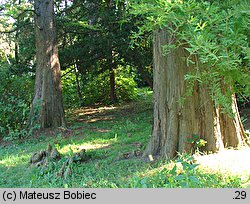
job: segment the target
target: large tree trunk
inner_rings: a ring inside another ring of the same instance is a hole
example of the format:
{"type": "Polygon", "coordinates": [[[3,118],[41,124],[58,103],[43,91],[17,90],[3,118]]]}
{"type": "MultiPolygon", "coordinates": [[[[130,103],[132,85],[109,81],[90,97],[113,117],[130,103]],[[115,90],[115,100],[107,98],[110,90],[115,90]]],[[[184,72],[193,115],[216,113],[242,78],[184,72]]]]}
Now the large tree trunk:
{"type": "Polygon", "coordinates": [[[192,143],[188,142],[195,134],[208,142],[203,150],[215,152],[222,150],[226,147],[237,147],[243,145],[244,141],[243,138],[244,132],[241,123],[235,99],[235,97],[232,98],[232,108],[235,114],[234,119],[222,113],[219,107],[216,107],[209,94],[206,87],[196,84],[193,91],[192,95],[186,97],[183,103],[181,102],[187,90],[187,83],[184,79],[184,75],[188,72],[192,70],[193,66],[187,66],[185,58],[186,53],[183,47],[175,49],[171,49],[169,53],[164,56],[162,46],[173,42],[169,37],[167,31],[163,29],[155,32],[154,39],[154,97],[155,101],[154,106],[154,123],[152,137],[150,142],[146,150],[146,155],[157,155],[171,159],[175,157],[177,153],[191,152],[193,147],[192,143]]]}
{"type": "Polygon", "coordinates": [[[35,16],[36,45],[36,60],[37,64],[36,71],[35,88],[35,92],[31,112],[31,124],[36,123],[40,124],[40,128],[45,128],[54,127],[65,126],[64,117],[64,112],[62,98],[61,76],[60,71],[60,66],[58,56],[58,52],[56,44],[55,19],[54,21],[54,4],[53,0],[35,0],[34,6],[36,15],[35,16]]]}

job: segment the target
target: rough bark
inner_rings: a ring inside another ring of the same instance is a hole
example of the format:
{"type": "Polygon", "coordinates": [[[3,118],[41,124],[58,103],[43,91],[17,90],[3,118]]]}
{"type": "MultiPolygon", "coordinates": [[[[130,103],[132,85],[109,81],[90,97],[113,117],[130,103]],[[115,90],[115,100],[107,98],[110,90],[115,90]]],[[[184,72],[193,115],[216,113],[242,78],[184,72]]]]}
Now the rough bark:
{"type": "Polygon", "coordinates": [[[35,92],[31,110],[30,123],[31,127],[35,123],[39,124],[41,128],[57,127],[61,126],[65,126],[63,105],[62,96],[61,76],[60,71],[60,66],[58,56],[58,52],[56,42],[56,36],[54,14],[54,4],[53,0],[35,0],[34,5],[36,15],[35,16],[35,23],[36,45],[36,60],[37,64],[36,71],[35,88],[35,92]]]}
{"type": "Polygon", "coordinates": [[[235,97],[232,98],[232,108],[235,114],[234,119],[222,113],[219,107],[216,107],[204,85],[195,84],[192,95],[186,96],[183,104],[181,102],[187,90],[187,83],[184,79],[184,75],[193,69],[193,66],[187,66],[185,58],[186,53],[184,48],[180,47],[176,49],[172,49],[164,56],[162,46],[174,42],[170,38],[167,31],[163,29],[155,32],[154,37],[154,101],[154,123],[151,141],[149,143],[145,153],[147,155],[158,155],[170,159],[174,158],[177,153],[191,152],[193,147],[192,143],[188,142],[195,134],[208,142],[203,150],[215,152],[222,150],[226,147],[237,147],[244,144],[243,137],[244,133],[240,119],[236,102],[235,97]]]}

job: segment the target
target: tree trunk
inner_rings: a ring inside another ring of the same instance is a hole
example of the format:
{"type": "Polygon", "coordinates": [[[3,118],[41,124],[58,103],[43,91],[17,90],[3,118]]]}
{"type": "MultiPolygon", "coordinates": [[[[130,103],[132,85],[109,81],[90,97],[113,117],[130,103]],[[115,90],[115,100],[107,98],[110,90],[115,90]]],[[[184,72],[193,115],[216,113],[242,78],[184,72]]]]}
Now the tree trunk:
{"type": "Polygon", "coordinates": [[[83,99],[82,95],[80,82],[79,77],[79,71],[78,66],[76,63],[74,66],[74,70],[76,78],[76,84],[78,96],[80,104],[83,108],[84,105],[83,99]]]}
{"type": "Polygon", "coordinates": [[[139,65],[138,64],[137,69],[141,75],[143,80],[144,80],[151,89],[153,89],[153,81],[147,72],[146,70],[145,72],[145,67],[141,66],[143,65],[139,65]]]}
{"type": "MultiPolygon", "coordinates": [[[[112,38],[109,36],[112,36],[112,32],[114,29],[113,25],[111,22],[109,25],[108,39],[107,44],[107,67],[109,70],[109,78],[110,92],[109,97],[110,95],[110,100],[113,104],[114,103],[117,101],[116,92],[115,72],[116,63],[115,62],[114,55],[112,38]]],[[[110,0],[105,0],[104,2],[106,3],[107,11],[108,14],[111,14],[112,12],[112,1],[110,0]]]]}
{"type": "Polygon", "coordinates": [[[187,55],[183,47],[175,49],[171,49],[168,54],[164,55],[162,45],[173,43],[169,36],[167,31],[163,29],[155,32],[154,37],[154,118],[154,123],[151,141],[149,143],[145,152],[146,155],[159,156],[171,159],[175,157],[177,153],[191,152],[193,148],[193,144],[189,141],[194,135],[198,135],[200,139],[205,139],[207,143],[203,150],[215,152],[222,150],[226,147],[237,147],[244,144],[244,131],[240,119],[236,102],[235,97],[232,98],[232,108],[235,114],[234,119],[222,113],[219,107],[216,107],[204,85],[195,84],[192,95],[186,97],[183,103],[181,102],[187,90],[187,83],[184,79],[184,75],[195,67],[187,66],[185,58],[187,55]]]}
{"type": "Polygon", "coordinates": [[[115,103],[117,100],[116,96],[115,83],[115,71],[112,67],[109,71],[110,71],[110,98],[111,102],[115,103]]]}
{"type": "Polygon", "coordinates": [[[15,35],[15,46],[14,50],[15,56],[15,63],[18,64],[19,64],[19,50],[18,39],[19,37],[18,30],[15,35]]]}
{"type": "Polygon", "coordinates": [[[141,74],[142,79],[144,80],[151,89],[153,89],[153,80],[151,74],[147,71],[145,66],[143,62],[145,60],[145,56],[143,56],[143,54],[139,51],[137,52],[135,52],[133,56],[133,59],[135,66],[140,74],[141,74]]]}
{"type": "Polygon", "coordinates": [[[35,92],[31,110],[30,123],[31,127],[35,123],[40,125],[40,128],[48,128],[53,127],[65,126],[64,113],[62,97],[61,75],[60,70],[60,66],[58,56],[58,52],[56,44],[55,19],[54,21],[54,4],[53,0],[35,0],[34,6],[36,15],[35,16],[36,47],[36,60],[37,64],[36,71],[35,88],[35,92]]]}

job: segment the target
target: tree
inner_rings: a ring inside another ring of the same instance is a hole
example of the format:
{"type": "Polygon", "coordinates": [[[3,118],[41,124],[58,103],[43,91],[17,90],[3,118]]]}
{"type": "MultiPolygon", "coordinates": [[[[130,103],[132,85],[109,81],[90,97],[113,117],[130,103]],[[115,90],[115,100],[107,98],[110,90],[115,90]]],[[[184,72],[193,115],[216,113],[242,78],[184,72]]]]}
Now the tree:
{"type": "Polygon", "coordinates": [[[29,1],[25,0],[19,1],[9,0],[5,0],[0,11],[0,20],[4,30],[0,30],[0,34],[6,36],[6,41],[10,42],[10,45],[13,44],[13,52],[12,57],[9,58],[10,70],[13,74],[21,75],[24,74],[34,72],[34,57],[35,53],[34,46],[34,27],[32,17],[33,19],[33,14],[32,5],[29,1]]]}
{"type": "Polygon", "coordinates": [[[144,39],[141,44],[144,46],[134,46],[133,50],[130,48],[131,44],[131,31],[136,31],[140,19],[129,14],[127,1],[122,0],[116,1],[105,1],[87,0],[85,1],[75,1],[66,8],[57,13],[57,23],[60,42],[59,40],[60,61],[62,69],[68,68],[76,64],[79,71],[79,82],[81,83],[82,95],[85,98],[83,89],[87,89],[86,85],[88,81],[92,81],[100,75],[104,76],[103,80],[108,81],[108,92],[105,91],[103,100],[110,102],[114,102],[120,100],[120,88],[118,79],[120,74],[120,67],[128,67],[128,65],[133,68],[133,72],[137,72],[137,78],[144,80],[151,84],[151,74],[152,54],[150,47],[144,39]]]}
{"type": "Polygon", "coordinates": [[[41,0],[35,0],[34,4],[35,12],[35,25],[36,47],[36,61],[37,65],[36,69],[35,90],[34,98],[32,103],[30,120],[31,126],[35,123],[39,124],[41,128],[53,128],[61,126],[65,126],[64,111],[63,107],[61,82],[60,67],[58,56],[58,52],[56,42],[56,34],[54,14],[54,4],[53,0],[39,1],[41,0]]]}
{"type": "Polygon", "coordinates": [[[199,145],[203,146],[202,150],[216,152],[228,147],[238,147],[245,144],[244,139],[245,135],[236,103],[235,92],[239,91],[238,87],[244,87],[245,91],[249,90],[249,69],[246,65],[249,59],[248,44],[249,22],[247,15],[244,11],[247,6],[247,2],[234,1],[226,4],[203,1],[194,1],[190,2],[180,1],[174,1],[168,2],[160,0],[156,2],[135,5],[135,15],[146,15],[144,26],[139,30],[142,33],[154,30],[154,96],[155,100],[154,109],[154,123],[152,137],[146,149],[145,155],[159,155],[166,158],[173,159],[179,153],[190,152],[199,145]]]}
{"type": "MultiPolygon", "coordinates": [[[[220,107],[215,105],[206,86],[196,83],[191,96],[186,96],[187,88],[187,83],[184,79],[186,73],[194,70],[195,66],[187,66],[185,59],[187,55],[184,46],[177,49],[171,49],[167,55],[164,55],[162,48],[161,50],[162,45],[167,44],[171,41],[169,33],[164,29],[155,33],[154,40],[154,96],[155,100],[154,109],[154,126],[151,140],[146,150],[146,154],[159,155],[169,158],[174,158],[179,151],[179,153],[190,152],[194,147],[191,141],[197,135],[196,140],[203,139],[208,142],[203,150],[215,152],[224,149],[224,147],[238,147],[244,145],[244,132],[237,106],[235,97],[232,97],[232,109],[234,113],[234,117],[230,117],[226,114],[222,112],[220,107]],[[181,100],[184,96],[187,97],[182,104],[181,100]]],[[[225,88],[226,85],[221,85],[225,88]]]]}

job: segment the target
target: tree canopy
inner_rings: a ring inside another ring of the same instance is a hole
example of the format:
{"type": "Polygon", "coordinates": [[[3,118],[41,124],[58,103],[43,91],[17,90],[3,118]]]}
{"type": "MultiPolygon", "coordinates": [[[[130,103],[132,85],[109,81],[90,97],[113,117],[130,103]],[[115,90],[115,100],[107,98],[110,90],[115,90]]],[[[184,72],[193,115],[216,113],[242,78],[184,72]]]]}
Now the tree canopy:
{"type": "Polygon", "coordinates": [[[231,94],[237,92],[238,96],[249,97],[250,90],[249,59],[250,55],[249,48],[249,14],[249,5],[248,1],[239,1],[235,0],[229,1],[178,1],[180,0],[173,1],[157,0],[155,1],[135,1],[133,13],[138,16],[144,15],[144,24],[139,28],[140,32],[137,33],[138,37],[143,33],[166,27],[170,33],[171,39],[175,42],[163,45],[164,52],[168,53],[171,48],[176,48],[183,45],[187,45],[185,49],[188,51],[187,64],[195,64],[195,70],[185,75],[185,80],[189,81],[190,89],[189,95],[192,94],[192,90],[195,81],[208,85],[210,94],[215,102],[223,108],[225,112],[229,113],[231,104],[231,94]],[[221,90],[220,83],[224,83],[232,87],[226,90],[221,90]]]}

